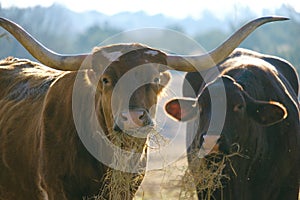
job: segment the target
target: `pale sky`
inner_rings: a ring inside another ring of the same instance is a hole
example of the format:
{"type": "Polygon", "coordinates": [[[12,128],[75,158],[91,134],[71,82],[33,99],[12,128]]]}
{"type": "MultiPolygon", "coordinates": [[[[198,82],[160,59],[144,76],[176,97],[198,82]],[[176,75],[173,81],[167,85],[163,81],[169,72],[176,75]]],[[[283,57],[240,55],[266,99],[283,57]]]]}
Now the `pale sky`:
{"type": "Polygon", "coordinates": [[[270,9],[275,9],[280,7],[283,3],[292,6],[296,11],[300,12],[300,4],[299,0],[251,0],[247,1],[239,0],[168,0],[99,0],[88,0],[84,1],[80,0],[40,0],[2,0],[0,5],[4,8],[15,6],[23,8],[26,7],[31,7],[36,5],[49,6],[56,2],[65,6],[74,11],[81,12],[91,10],[96,10],[105,14],[112,15],[119,12],[128,11],[134,12],[139,11],[144,11],[149,14],[165,14],[165,15],[177,18],[183,18],[189,16],[197,18],[203,9],[207,9],[213,12],[217,15],[221,16],[234,9],[238,10],[239,7],[245,6],[249,6],[252,10],[258,14],[260,14],[261,10],[265,8],[270,9]]]}

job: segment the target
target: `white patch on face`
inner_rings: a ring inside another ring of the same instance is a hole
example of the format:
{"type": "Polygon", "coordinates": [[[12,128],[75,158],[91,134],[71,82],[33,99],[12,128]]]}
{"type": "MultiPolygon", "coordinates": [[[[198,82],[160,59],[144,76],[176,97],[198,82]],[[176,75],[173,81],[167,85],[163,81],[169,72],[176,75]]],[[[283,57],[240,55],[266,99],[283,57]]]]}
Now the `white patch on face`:
{"type": "Polygon", "coordinates": [[[118,58],[123,55],[123,53],[119,51],[113,52],[107,52],[104,51],[103,50],[102,55],[108,59],[109,61],[114,62],[112,61],[116,61],[120,60],[118,58]]]}
{"type": "Polygon", "coordinates": [[[208,154],[213,151],[214,151],[216,147],[215,145],[217,145],[217,142],[220,136],[218,135],[205,135],[204,137],[203,135],[204,141],[202,145],[202,149],[206,152],[204,153],[208,154]]]}
{"type": "Polygon", "coordinates": [[[144,52],[149,55],[154,56],[158,55],[159,52],[157,51],[151,50],[147,50],[149,51],[144,52]]]}

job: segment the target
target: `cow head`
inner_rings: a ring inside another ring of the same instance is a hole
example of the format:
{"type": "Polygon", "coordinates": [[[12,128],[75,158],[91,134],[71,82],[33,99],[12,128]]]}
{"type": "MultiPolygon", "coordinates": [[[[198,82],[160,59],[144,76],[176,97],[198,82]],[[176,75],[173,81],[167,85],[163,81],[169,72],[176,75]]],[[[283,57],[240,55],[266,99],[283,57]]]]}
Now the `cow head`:
{"type": "Polygon", "coordinates": [[[152,49],[146,46],[138,44],[120,44],[107,47],[94,48],[92,59],[93,72],[99,81],[97,89],[98,93],[97,102],[97,110],[101,110],[99,120],[104,119],[108,130],[120,132],[121,131],[129,133],[137,130],[141,130],[145,133],[143,129],[153,125],[156,106],[158,97],[164,87],[168,82],[170,78],[169,73],[165,71],[166,65],[166,55],[158,50],[152,49]]]}
{"type": "Polygon", "coordinates": [[[211,136],[215,135],[219,136],[215,146],[211,146],[210,148],[227,154],[235,150],[233,144],[243,145],[249,138],[248,133],[253,133],[253,130],[258,130],[258,132],[253,134],[261,134],[258,129],[252,129],[257,126],[264,127],[274,125],[287,117],[287,110],[283,105],[277,102],[269,101],[271,102],[255,100],[245,91],[242,86],[229,76],[223,75],[205,87],[199,95],[197,99],[188,99],[186,98],[174,99],[168,102],[165,106],[166,112],[173,118],[179,121],[188,121],[197,117],[199,122],[197,133],[201,138],[201,144],[206,142],[204,138],[208,135],[211,136]],[[221,130],[217,130],[221,122],[218,118],[224,114],[224,123],[221,130]]]}

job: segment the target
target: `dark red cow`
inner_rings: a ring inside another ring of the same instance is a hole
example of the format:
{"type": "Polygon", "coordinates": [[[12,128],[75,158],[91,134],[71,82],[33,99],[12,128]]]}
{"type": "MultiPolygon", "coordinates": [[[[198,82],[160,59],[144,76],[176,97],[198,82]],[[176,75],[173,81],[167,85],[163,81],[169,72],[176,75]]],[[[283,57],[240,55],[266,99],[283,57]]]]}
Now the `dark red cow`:
{"type": "MultiPolygon", "coordinates": [[[[196,117],[195,121],[188,124],[187,134],[194,135],[188,137],[192,142],[188,150],[189,158],[189,165],[193,174],[195,158],[199,152],[209,136],[219,136],[215,145],[211,147],[212,151],[204,157],[212,162],[218,163],[225,156],[239,152],[240,156],[231,156],[222,172],[226,178],[222,179],[222,187],[212,191],[198,189],[198,199],[206,199],[210,194],[213,199],[227,200],[234,199],[252,200],[256,199],[265,200],[280,200],[284,199],[297,200],[299,189],[299,171],[300,145],[299,140],[300,134],[298,93],[299,89],[299,79],[294,67],[288,62],[280,58],[242,49],[237,49],[224,61],[216,67],[221,71],[219,75],[207,71],[203,77],[195,73],[188,73],[186,83],[190,82],[194,91],[198,94],[197,99],[185,98],[172,100],[166,104],[166,111],[173,117],[181,121],[187,121],[196,117]],[[194,124],[198,125],[193,131],[194,124]],[[203,82],[208,79],[208,83],[203,82]],[[215,154],[220,154],[217,158],[215,154]]],[[[191,96],[191,91],[184,94],[191,96]]],[[[194,179],[197,180],[196,173],[194,179]]]]}

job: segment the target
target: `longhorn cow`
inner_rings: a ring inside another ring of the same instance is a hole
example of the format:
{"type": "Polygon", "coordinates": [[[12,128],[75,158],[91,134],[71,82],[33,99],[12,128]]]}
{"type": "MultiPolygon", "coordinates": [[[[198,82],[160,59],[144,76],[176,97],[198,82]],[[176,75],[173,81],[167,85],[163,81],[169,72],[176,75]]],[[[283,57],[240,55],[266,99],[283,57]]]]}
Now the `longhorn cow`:
{"type": "Polygon", "coordinates": [[[239,199],[248,200],[258,199],[263,200],[280,200],[285,199],[298,200],[299,184],[300,133],[298,93],[299,89],[298,76],[295,69],[288,61],[274,56],[266,55],[244,49],[236,49],[229,57],[215,67],[221,72],[218,74],[209,69],[201,75],[196,72],[187,73],[184,85],[186,97],[171,100],[167,103],[165,108],[171,117],[180,121],[189,121],[187,130],[189,147],[187,151],[189,168],[190,172],[194,178],[199,199],[207,199],[211,198],[221,200],[239,199]],[[221,172],[221,186],[203,188],[200,184],[206,181],[200,179],[197,163],[205,163],[206,168],[215,172],[214,167],[225,161],[224,168],[221,172]],[[203,159],[201,152],[207,153],[203,159]],[[198,96],[193,99],[193,93],[198,96]],[[209,142],[214,144],[209,146],[209,142]]]}
{"type": "MultiPolygon", "coordinates": [[[[101,163],[82,141],[82,135],[91,143],[96,152],[113,157],[114,153],[101,142],[97,143],[99,134],[111,142],[113,136],[123,137],[117,147],[130,153],[135,152],[139,157],[127,162],[136,162],[142,170],[132,173],[132,178],[141,182],[145,173],[146,137],[134,137],[131,133],[142,133],[147,135],[147,128],[152,128],[155,112],[155,106],[159,95],[170,78],[166,70],[170,68],[181,71],[195,71],[195,66],[200,70],[206,69],[223,60],[253,31],[264,23],[286,19],[281,17],[266,17],[251,21],[235,33],[216,49],[203,55],[185,56],[168,54],[141,44],[118,44],[109,46],[95,47],[91,54],[65,55],[58,54],[48,49],[35,39],[20,26],[4,18],[0,18],[0,25],[9,32],[42,64],[23,59],[9,58],[2,60],[0,64],[0,199],[53,199],[58,200],[70,199],[74,200],[97,195],[109,180],[105,178],[108,171],[113,170],[112,163],[101,163]],[[136,70],[127,82],[120,85],[117,101],[113,102],[112,97],[115,88],[121,77],[141,65],[146,66],[145,70],[136,70]],[[132,87],[132,93],[127,104],[123,102],[128,94],[122,92],[128,87],[132,87]],[[142,80],[148,80],[145,85],[137,85],[142,80]],[[136,143],[137,147],[133,147],[131,142],[136,143]],[[78,129],[77,124],[82,124],[78,129]]],[[[129,194],[124,194],[124,199],[131,199],[135,193],[139,184],[133,184],[129,181],[129,194]]],[[[110,199],[112,193],[119,193],[108,189],[103,198],[110,199]]],[[[124,175],[132,172],[124,171],[124,175]]]]}

